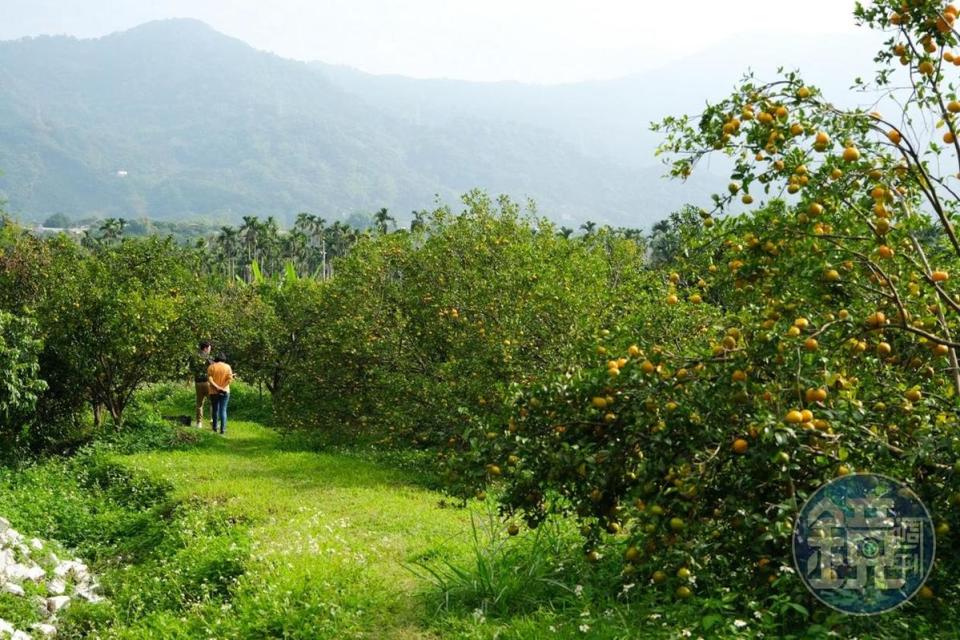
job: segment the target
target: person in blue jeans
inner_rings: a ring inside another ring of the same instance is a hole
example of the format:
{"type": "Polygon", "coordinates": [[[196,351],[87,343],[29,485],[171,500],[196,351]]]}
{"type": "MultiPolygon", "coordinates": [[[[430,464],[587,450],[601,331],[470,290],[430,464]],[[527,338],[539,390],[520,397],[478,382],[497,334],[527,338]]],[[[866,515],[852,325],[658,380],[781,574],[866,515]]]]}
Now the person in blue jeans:
{"type": "Polygon", "coordinates": [[[214,432],[218,432],[225,436],[227,424],[227,409],[230,393],[230,384],[235,376],[230,365],[226,363],[224,354],[216,354],[213,362],[208,368],[207,374],[210,393],[212,416],[212,427],[214,432]]]}

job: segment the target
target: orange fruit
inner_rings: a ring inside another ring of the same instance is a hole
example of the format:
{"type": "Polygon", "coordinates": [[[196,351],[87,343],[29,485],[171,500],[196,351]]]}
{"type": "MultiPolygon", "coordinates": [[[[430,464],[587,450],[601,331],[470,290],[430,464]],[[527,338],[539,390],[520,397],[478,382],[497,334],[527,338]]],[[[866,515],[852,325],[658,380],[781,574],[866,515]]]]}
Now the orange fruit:
{"type": "Polygon", "coordinates": [[[881,326],[886,324],[886,318],[884,312],[878,311],[873,314],[869,315],[867,319],[867,324],[874,327],[881,326]]]}
{"type": "Polygon", "coordinates": [[[845,161],[850,162],[854,162],[860,159],[860,152],[855,146],[849,146],[844,149],[842,157],[845,161]]]}
{"type": "Polygon", "coordinates": [[[741,455],[746,453],[749,447],[749,443],[745,439],[737,438],[733,443],[732,448],[735,453],[741,455]]]}

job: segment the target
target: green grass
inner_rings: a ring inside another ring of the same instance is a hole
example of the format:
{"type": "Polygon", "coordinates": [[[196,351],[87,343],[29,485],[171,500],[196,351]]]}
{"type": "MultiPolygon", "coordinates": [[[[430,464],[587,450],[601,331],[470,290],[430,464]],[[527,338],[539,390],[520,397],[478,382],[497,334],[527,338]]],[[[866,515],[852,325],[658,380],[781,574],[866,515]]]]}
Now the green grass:
{"type": "MultiPolygon", "coordinates": [[[[465,509],[442,507],[444,496],[430,488],[432,472],[424,456],[347,451],[317,451],[309,441],[270,429],[261,422],[269,412],[256,391],[238,384],[227,438],[193,428],[179,429],[157,417],[187,415],[193,407],[190,389],[166,384],[143,393],[126,432],[112,434],[70,458],[53,458],[15,469],[0,468],[0,511],[25,533],[59,541],[92,563],[108,600],[100,605],[71,605],[62,623],[60,638],[447,638],[487,640],[578,637],[603,639],[699,637],[752,638],[762,629],[767,637],[822,638],[833,623],[821,616],[819,629],[773,598],[757,606],[757,618],[734,607],[735,594],[700,597],[683,604],[642,577],[624,579],[615,546],[599,564],[588,565],[571,521],[554,520],[512,538],[490,504],[474,502],[465,509]]],[[[860,638],[936,637],[920,618],[887,619],[857,624],[860,638]]],[[[8,598],[0,603],[0,612],[26,624],[32,613],[8,598]]]]}
{"type": "Polygon", "coordinates": [[[416,590],[415,578],[402,564],[415,557],[454,554],[469,518],[465,511],[437,508],[438,495],[407,483],[399,472],[356,458],[287,449],[275,432],[253,422],[230,421],[227,438],[206,434],[198,447],[182,451],[160,451],[124,457],[130,469],[173,483],[173,498],[215,506],[230,518],[248,524],[252,556],[233,596],[240,609],[218,618],[216,625],[233,626],[229,618],[260,618],[243,622],[244,629],[254,625],[267,635],[301,628],[299,617],[309,616],[318,638],[377,632],[383,637],[417,637],[416,625],[425,613],[411,593],[416,590]]]}
{"type": "MultiPolygon", "coordinates": [[[[464,509],[445,506],[444,495],[430,489],[432,471],[423,457],[314,450],[307,441],[278,432],[248,418],[266,415],[254,390],[241,385],[235,389],[227,438],[190,428],[183,431],[196,437],[173,439],[177,446],[151,446],[144,452],[128,445],[108,459],[148,485],[171,487],[165,499],[188,512],[212,514],[242,531],[247,557],[222,598],[198,597],[193,608],[143,607],[133,621],[110,631],[116,637],[461,638],[517,638],[583,636],[582,626],[590,637],[633,638],[646,621],[625,621],[623,615],[632,611],[579,576],[588,570],[570,529],[556,524],[512,538],[505,534],[505,525],[487,503],[474,503],[464,509]]],[[[141,410],[169,416],[186,414],[192,404],[188,389],[163,385],[141,396],[141,410]]],[[[183,581],[167,572],[145,571],[161,580],[183,581]]],[[[202,562],[217,554],[199,553],[202,562]]],[[[603,575],[598,582],[608,585],[610,576],[603,575]]],[[[190,553],[189,542],[181,554],[190,553]]]]}

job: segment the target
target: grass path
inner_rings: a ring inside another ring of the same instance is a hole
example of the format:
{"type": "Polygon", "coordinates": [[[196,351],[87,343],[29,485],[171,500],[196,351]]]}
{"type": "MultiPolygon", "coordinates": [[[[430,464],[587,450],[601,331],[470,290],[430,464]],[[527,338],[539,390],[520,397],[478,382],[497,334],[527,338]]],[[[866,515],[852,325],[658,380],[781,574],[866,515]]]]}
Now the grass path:
{"type": "MultiPolygon", "coordinates": [[[[205,434],[200,444],[185,450],[152,452],[120,458],[124,464],[173,483],[177,498],[213,504],[250,527],[252,560],[234,598],[237,607],[250,609],[232,614],[262,616],[271,627],[264,632],[299,637],[304,626],[311,628],[315,637],[435,638],[426,625],[426,605],[416,597],[417,580],[402,563],[439,556],[455,557],[465,552],[470,512],[437,508],[440,494],[409,484],[401,472],[347,455],[319,453],[288,448],[279,434],[255,422],[231,421],[228,438],[205,434]]],[[[216,630],[217,620],[210,620],[211,632],[216,630]]]]}

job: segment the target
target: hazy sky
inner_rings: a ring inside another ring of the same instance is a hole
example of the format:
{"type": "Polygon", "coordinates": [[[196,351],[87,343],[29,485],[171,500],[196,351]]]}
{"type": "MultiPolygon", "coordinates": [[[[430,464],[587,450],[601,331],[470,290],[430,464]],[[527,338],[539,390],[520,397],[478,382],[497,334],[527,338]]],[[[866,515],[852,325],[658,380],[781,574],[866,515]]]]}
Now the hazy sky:
{"type": "Polygon", "coordinates": [[[852,16],[853,0],[809,0],[784,6],[770,0],[654,2],[643,0],[0,0],[0,39],[13,39],[28,35],[65,33],[84,37],[99,36],[157,18],[194,17],[250,44],[286,57],[348,65],[373,73],[395,73],[418,77],[445,77],[475,80],[512,80],[550,82],[615,77],[660,66],[666,61],[687,56],[733,36],[759,32],[815,35],[848,33],[856,29],[852,16]]]}

